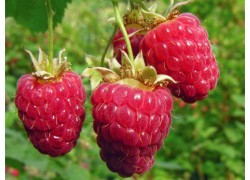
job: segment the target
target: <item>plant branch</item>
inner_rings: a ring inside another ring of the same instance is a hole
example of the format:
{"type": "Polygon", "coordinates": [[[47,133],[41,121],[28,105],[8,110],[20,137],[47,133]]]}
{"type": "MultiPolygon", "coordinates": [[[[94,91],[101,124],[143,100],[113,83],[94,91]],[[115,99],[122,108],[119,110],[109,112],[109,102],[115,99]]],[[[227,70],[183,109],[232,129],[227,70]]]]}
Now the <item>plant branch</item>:
{"type": "Polygon", "coordinates": [[[47,12],[48,20],[48,24],[49,40],[49,49],[48,56],[49,64],[48,71],[52,73],[53,75],[53,20],[54,12],[53,12],[50,0],[45,0],[45,4],[47,12]]]}
{"type": "Polygon", "coordinates": [[[101,58],[101,62],[100,66],[103,67],[104,65],[104,63],[105,57],[110,46],[110,44],[111,44],[115,34],[117,30],[117,25],[115,24],[113,32],[109,40],[107,45],[106,46],[101,58]]]}
{"type": "Polygon", "coordinates": [[[125,40],[128,52],[128,55],[130,60],[132,64],[134,64],[134,60],[131,44],[129,38],[129,37],[126,30],[122,20],[122,18],[119,11],[118,7],[118,3],[117,0],[111,0],[113,5],[115,16],[116,22],[122,33],[124,37],[124,41],[125,40]]]}

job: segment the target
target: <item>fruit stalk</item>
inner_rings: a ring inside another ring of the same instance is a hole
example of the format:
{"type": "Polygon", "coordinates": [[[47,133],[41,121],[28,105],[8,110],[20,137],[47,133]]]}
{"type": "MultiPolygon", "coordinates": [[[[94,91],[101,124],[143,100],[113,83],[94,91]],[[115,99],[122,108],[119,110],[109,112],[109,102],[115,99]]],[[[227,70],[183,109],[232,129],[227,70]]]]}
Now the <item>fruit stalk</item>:
{"type": "Polygon", "coordinates": [[[117,29],[117,25],[115,24],[113,33],[112,34],[108,42],[107,46],[106,46],[103,54],[101,58],[101,62],[100,66],[103,67],[104,65],[104,60],[106,55],[111,43],[112,43],[113,39],[114,35],[115,36],[117,29]]]}
{"type": "Polygon", "coordinates": [[[115,16],[116,22],[122,33],[124,37],[125,42],[126,42],[129,58],[132,64],[134,64],[134,60],[131,44],[127,33],[121,17],[118,7],[118,2],[115,0],[111,0],[113,5],[115,16]]]}
{"type": "Polygon", "coordinates": [[[49,40],[49,50],[48,55],[49,65],[48,70],[52,75],[53,73],[53,20],[54,12],[53,12],[50,0],[45,0],[45,4],[47,12],[48,20],[48,24],[49,40]]]}

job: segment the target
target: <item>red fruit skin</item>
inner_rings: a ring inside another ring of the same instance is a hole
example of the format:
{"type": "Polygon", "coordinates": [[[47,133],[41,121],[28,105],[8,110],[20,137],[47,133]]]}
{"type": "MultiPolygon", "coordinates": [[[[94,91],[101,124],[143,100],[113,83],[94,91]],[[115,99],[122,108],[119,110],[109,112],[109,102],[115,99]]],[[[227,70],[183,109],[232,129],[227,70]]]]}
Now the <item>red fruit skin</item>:
{"type": "Polygon", "coordinates": [[[18,177],[20,173],[18,169],[13,169],[11,172],[12,175],[16,177],[18,177]]]}
{"type": "Polygon", "coordinates": [[[206,29],[201,26],[198,18],[190,13],[183,13],[176,18],[161,24],[147,33],[141,42],[140,48],[142,49],[143,55],[146,62],[151,65],[154,66],[159,74],[166,74],[175,79],[179,83],[175,84],[170,84],[169,87],[173,95],[184,100],[185,102],[190,103],[206,98],[211,90],[215,88],[219,77],[219,69],[214,54],[213,54],[206,29]]]}
{"type": "Polygon", "coordinates": [[[18,177],[20,174],[19,170],[12,167],[6,166],[5,167],[5,173],[8,173],[12,175],[13,176],[18,177]]]}
{"type": "MultiPolygon", "coordinates": [[[[121,62],[122,55],[121,50],[125,51],[127,54],[128,52],[125,40],[124,40],[122,32],[119,30],[118,30],[113,39],[113,43],[114,55],[120,64],[121,62]]],[[[135,34],[129,38],[131,44],[132,50],[134,57],[136,57],[140,50],[140,43],[144,35],[140,34],[135,34]]],[[[127,28],[126,30],[128,34],[128,35],[138,30],[135,28],[127,28]]]]}
{"type": "Polygon", "coordinates": [[[81,81],[81,79],[76,73],[69,71],[63,73],[61,77],[56,80],[48,82],[40,82],[33,76],[29,74],[24,75],[18,80],[15,101],[19,117],[23,123],[24,127],[31,142],[35,148],[43,154],[47,154],[53,157],[61,156],[69,152],[76,144],[81,131],[85,116],[84,104],[86,97],[86,93],[81,81]]]}
{"type": "Polygon", "coordinates": [[[94,130],[97,134],[97,142],[101,150],[100,153],[102,159],[106,162],[107,166],[111,171],[116,172],[123,177],[127,177],[131,176],[135,173],[142,174],[149,170],[154,165],[154,154],[161,148],[164,139],[168,134],[172,120],[171,113],[173,102],[170,92],[165,88],[157,88],[151,92],[130,87],[126,85],[104,83],[96,88],[91,97],[91,102],[93,106],[92,113],[94,120],[94,130]]]}

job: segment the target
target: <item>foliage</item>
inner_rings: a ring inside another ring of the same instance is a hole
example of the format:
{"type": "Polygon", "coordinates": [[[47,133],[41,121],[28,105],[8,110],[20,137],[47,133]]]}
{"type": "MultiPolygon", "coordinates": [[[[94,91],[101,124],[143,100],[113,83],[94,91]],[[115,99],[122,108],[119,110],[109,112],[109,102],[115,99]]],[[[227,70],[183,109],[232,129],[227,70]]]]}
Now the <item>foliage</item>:
{"type": "MultiPolygon", "coordinates": [[[[244,84],[245,80],[244,63],[244,33],[244,0],[229,1],[223,0],[219,1],[213,0],[206,1],[195,1],[181,8],[183,12],[188,11],[198,16],[208,31],[220,69],[220,76],[217,88],[211,92],[206,100],[190,105],[176,100],[173,112],[173,119],[172,128],[165,142],[164,148],[157,153],[154,168],[143,176],[133,177],[141,180],[184,179],[190,180],[201,179],[217,180],[224,179],[244,179],[244,161],[245,147],[244,143],[245,121],[245,89],[244,84]]],[[[19,19],[6,18],[6,40],[5,45],[6,49],[5,70],[6,79],[5,100],[6,109],[5,113],[6,143],[6,165],[18,169],[20,173],[19,178],[6,173],[6,179],[103,179],[123,179],[109,171],[99,156],[99,149],[96,144],[95,137],[92,127],[91,107],[89,99],[86,104],[87,115],[79,141],[75,149],[66,156],[58,158],[51,158],[37,152],[29,142],[17,114],[13,99],[16,91],[16,82],[21,75],[32,71],[31,64],[28,54],[23,49],[28,49],[35,54],[39,45],[43,50],[48,50],[47,33],[35,33],[20,25],[19,19]]],[[[80,74],[87,66],[85,62],[85,55],[90,54],[100,57],[113,30],[111,23],[107,23],[107,19],[113,16],[113,11],[110,1],[87,1],[73,0],[67,7],[61,23],[55,28],[54,47],[55,53],[62,48],[66,49],[65,54],[72,65],[72,69],[80,74]]],[[[158,1],[158,11],[164,13],[167,8],[168,0],[158,1]]],[[[84,79],[83,82],[90,97],[90,89],[88,80],[84,79]]],[[[120,9],[126,9],[126,4],[120,4],[120,9]]],[[[6,12],[10,13],[11,9],[7,7],[6,12]]]]}
{"type": "MultiPolygon", "coordinates": [[[[9,0],[7,1],[6,2],[6,16],[9,17],[14,17],[17,22],[33,31],[45,31],[48,29],[47,20],[46,9],[40,7],[44,7],[46,1],[42,0],[27,0],[23,1],[13,0],[9,0]]],[[[52,5],[54,12],[54,25],[55,25],[60,22],[64,14],[64,10],[66,7],[68,2],[71,2],[71,0],[61,0],[59,1],[52,1],[52,5]]]]}

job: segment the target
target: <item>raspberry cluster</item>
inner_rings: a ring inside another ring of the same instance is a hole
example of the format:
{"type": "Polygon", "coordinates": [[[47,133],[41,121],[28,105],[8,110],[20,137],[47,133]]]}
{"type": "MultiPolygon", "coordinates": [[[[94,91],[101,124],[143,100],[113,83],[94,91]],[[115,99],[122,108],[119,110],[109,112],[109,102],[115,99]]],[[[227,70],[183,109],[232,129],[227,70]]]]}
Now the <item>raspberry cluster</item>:
{"type": "MultiPolygon", "coordinates": [[[[110,170],[117,173],[123,177],[128,177],[134,174],[142,174],[151,169],[154,163],[154,155],[162,146],[169,132],[172,120],[171,112],[173,105],[172,95],[180,98],[187,103],[193,103],[206,98],[211,90],[216,87],[219,76],[219,69],[209,41],[206,29],[202,27],[198,18],[191,13],[171,14],[165,18],[148,12],[136,10],[125,19],[134,23],[138,22],[136,28],[126,28],[130,40],[132,53],[127,56],[128,50],[122,32],[118,30],[113,39],[114,57],[118,60],[110,61],[110,69],[102,67],[87,68],[82,76],[90,76],[93,84],[99,85],[93,91],[91,96],[93,123],[93,128],[97,136],[97,143],[100,148],[100,156],[110,170]],[[102,75],[102,82],[98,81],[102,75]],[[94,78],[98,73],[98,78],[94,78]]],[[[74,148],[80,135],[85,116],[84,104],[86,99],[86,93],[80,77],[74,72],[70,70],[69,64],[66,60],[61,58],[62,50],[57,59],[50,58],[50,63],[45,53],[40,50],[38,62],[31,53],[27,51],[31,56],[35,72],[23,76],[18,80],[15,101],[19,116],[30,140],[34,147],[42,153],[55,157],[64,155],[74,148]]]]}

